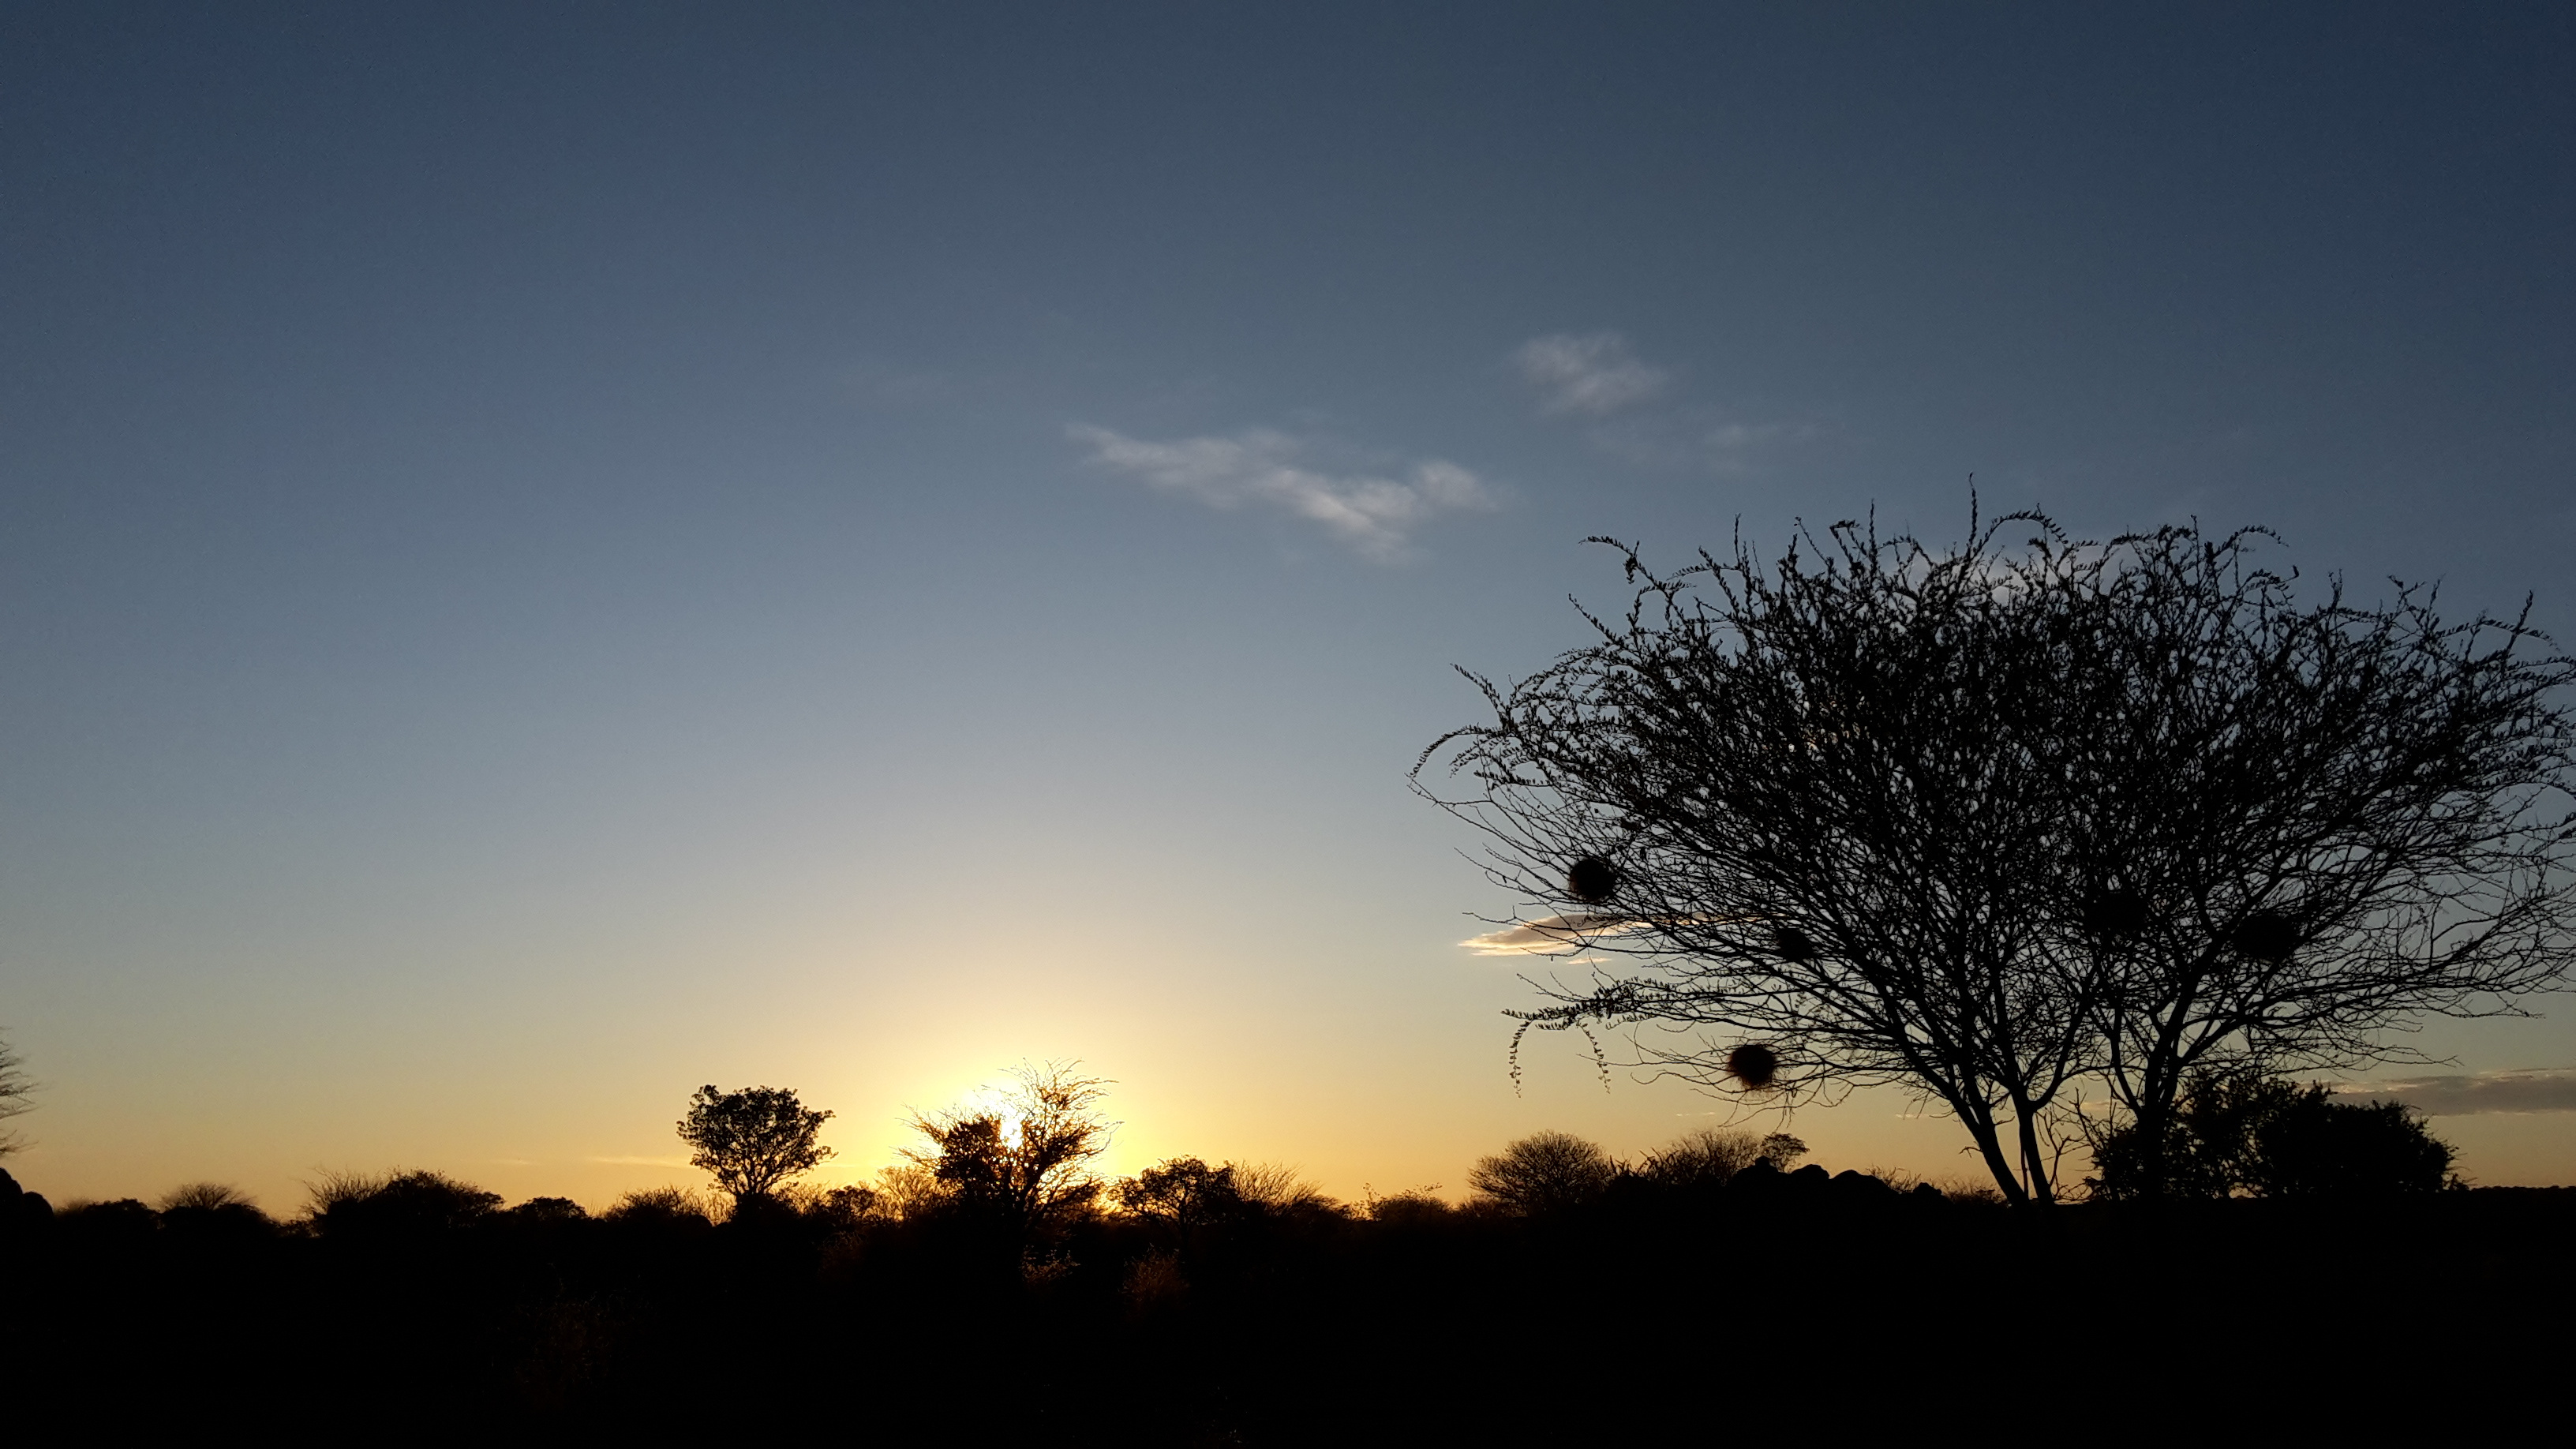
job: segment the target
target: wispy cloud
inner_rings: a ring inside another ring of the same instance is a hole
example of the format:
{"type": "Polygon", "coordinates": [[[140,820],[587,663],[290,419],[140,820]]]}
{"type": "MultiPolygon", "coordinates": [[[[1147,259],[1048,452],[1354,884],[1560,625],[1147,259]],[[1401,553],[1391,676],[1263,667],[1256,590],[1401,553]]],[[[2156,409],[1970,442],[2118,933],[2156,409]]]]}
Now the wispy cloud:
{"type": "Polygon", "coordinates": [[[660,1156],[592,1156],[583,1160],[596,1164],[650,1166],[684,1168],[690,1166],[688,1159],[680,1157],[660,1156]]]}
{"type": "Polygon", "coordinates": [[[2505,1113],[2520,1114],[2576,1111],[2576,1067],[2485,1072],[2471,1075],[2444,1075],[2376,1083],[2352,1084],[2336,1088],[2338,1094],[2404,1102],[2431,1117],[2505,1113]]]}
{"type": "Polygon", "coordinates": [[[1231,437],[1201,437],[1164,442],[1134,439],[1102,427],[1075,425],[1069,435],[1092,450],[1091,462],[1164,491],[1223,509],[1253,504],[1276,507],[1314,521],[1371,559],[1390,561],[1404,556],[1414,529],[1438,514],[1493,508],[1491,491],[1470,470],[1437,458],[1414,464],[1402,478],[1321,472],[1298,464],[1304,444],[1288,435],[1265,429],[1249,430],[1231,437]]]}
{"type": "Polygon", "coordinates": [[[1480,955],[1491,956],[1554,954],[1583,946],[1588,940],[1642,929],[1644,922],[1607,914],[1580,913],[1540,918],[1460,941],[1459,945],[1480,955]]]}
{"type": "Polygon", "coordinates": [[[1815,424],[1746,417],[1733,409],[1671,396],[1671,375],[1635,356],[1620,333],[1603,331],[1587,334],[1552,334],[1529,339],[1509,356],[1524,380],[1537,394],[1540,413],[1580,421],[1595,448],[1645,467],[1702,469],[1724,475],[1750,472],[1766,455],[1788,446],[1812,441],[1826,431],[1815,424]]]}
{"type": "Polygon", "coordinates": [[[1602,418],[1627,409],[1661,394],[1668,381],[1667,374],[1635,358],[1619,333],[1605,331],[1591,334],[1553,334],[1530,339],[1512,354],[1525,380],[1540,393],[1542,412],[1602,418]]]}

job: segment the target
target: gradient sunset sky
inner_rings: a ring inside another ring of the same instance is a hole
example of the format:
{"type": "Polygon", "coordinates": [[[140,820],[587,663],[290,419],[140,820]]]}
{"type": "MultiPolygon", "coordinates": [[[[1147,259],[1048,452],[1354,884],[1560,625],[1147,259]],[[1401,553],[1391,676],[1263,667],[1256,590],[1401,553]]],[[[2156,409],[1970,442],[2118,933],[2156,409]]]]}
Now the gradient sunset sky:
{"type": "MultiPolygon", "coordinates": [[[[60,1201],[229,1180],[284,1212],[319,1170],[436,1166],[519,1199],[692,1181],[670,1127],[699,1083],[788,1085],[833,1111],[831,1181],[868,1176],[903,1142],[906,1108],[939,1109],[1020,1059],[1074,1058],[1115,1083],[1118,1170],[1174,1154],[1298,1163],[1332,1192],[1461,1185],[1472,1158],[1545,1126],[1634,1152],[1728,1115],[1680,1085],[1598,1080],[1576,1041],[1540,1039],[1516,1096],[1504,1053],[1527,962],[1459,947],[1510,906],[1459,854],[1472,840],[1404,786],[1416,753],[1479,706],[1452,666],[1524,674],[1583,637],[1569,599],[1623,601],[1610,533],[1659,558],[1865,513],[1944,542],[1965,532],[1971,474],[1988,514],[2035,505],[2091,536],[2182,520],[2274,526],[2305,573],[2438,578],[2451,610],[2515,609],[2576,635],[2576,8],[2530,6],[654,5],[12,5],[0,18],[0,1018],[42,1089],[11,1172],[60,1201]]],[[[2434,1025],[2418,1045],[2458,1058],[2436,1127],[2482,1183],[2576,1181],[2576,995],[2529,1021],[2434,1025]]],[[[1792,1121],[1826,1164],[1973,1177],[1955,1125],[1879,1092],[1792,1121]]]]}

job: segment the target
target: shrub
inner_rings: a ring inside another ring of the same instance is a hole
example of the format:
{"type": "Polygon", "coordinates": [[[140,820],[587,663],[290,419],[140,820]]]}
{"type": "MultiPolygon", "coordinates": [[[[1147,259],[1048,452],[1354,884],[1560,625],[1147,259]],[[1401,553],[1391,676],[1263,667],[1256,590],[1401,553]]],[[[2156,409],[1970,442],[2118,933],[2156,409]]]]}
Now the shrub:
{"type": "Polygon", "coordinates": [[[632,1223],[661,1224],[687,1223],[705,1227],[714,1220],[714,1214],[707,1202],[696,1193],[676,1186],[629,1191],[602,1215],[606,1220],[632,1223]]]}
{"type": "Polygon", "coordinates": [[[1620,1173],[1620,1164],[1598,1145],[1565,1132],[1543,1131],[1513,1142],[1501,1153],[1480,1160],[1469,1173],[1468,1183],[1479,1199],[1515,1216],[1532,1216],[1561,1210],[1596,1199],[1620,1173]]]}
{"type": "Polygon", "coordinates": [[[416,1170],[383,1176],[355,1173],[330,1173],[308,1187],[312,1200],[307,1219],[321,1234],[420,1234],[453,1231],[490,1217],[502,1201],[499,1195],[432,1170],[416,1170]]]}

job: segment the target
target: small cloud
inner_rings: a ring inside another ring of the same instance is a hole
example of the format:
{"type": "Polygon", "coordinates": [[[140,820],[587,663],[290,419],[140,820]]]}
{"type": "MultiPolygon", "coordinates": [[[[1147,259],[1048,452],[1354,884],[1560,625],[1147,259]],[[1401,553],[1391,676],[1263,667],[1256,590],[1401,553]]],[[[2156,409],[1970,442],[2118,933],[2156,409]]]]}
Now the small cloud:
{"type": "Polygon", "coordinates": [[[2431,1116],[2542,1113],[2576,1111],[2576,1067],[2487,1072],[2471,1075],[2446,1075],[2377,1083],[2351,1084],[2335,1088],[2337,1094],[2403,1102],[2431,1116]]]}
{"type": "Polygon", "coordinates": [[[1596,418],[1605,417],[1657,396],[1667,384],[1667,374],[1633,357],[1624,339],[1613,331],[1584,335],[1556,334],[1530,339],[1511,355],[1526,381],[1541,392],[1541,411],[1550,414],[1576,414],[1596,418]]]}
{"type": "Polygon", "coordinates": [[[1643,929],[1645,922],[1614,915],[1579,913],[1542,918],[1481,935],[1459,943],[1462,947],[1484,956],[1551,954],[1581,947],[1589,940],[1643,929]]]}
{"type": "Polygon", "coordinates": [[[1329,474],[1296,465],[1303,444],[1285,434],[1258,428],[1230,437],[1200,437],[1168,442],[1137,440],[1104,428],[1077,424],[1069,435],[1091,448],[1093,463],[1138,479],[1155,488],[1223,509],[1258,503],[1280,508],[1318,523],[1373,560],[1392,561],[1404,555],[1413,529],[1440,513],[1490,509],[1495,503],[1487,487],[1470,471],[1438,458],[1414,464],[1405,478],[1329,474]]]}
{"type": "Polygon", "coordinates": [[[685,1168],[691,1165],[687,1159],[675,1157],[637,1156],[592,1156],[583,1160],[594,1164],[651,1166],[677,1168],[685,1168]]]}

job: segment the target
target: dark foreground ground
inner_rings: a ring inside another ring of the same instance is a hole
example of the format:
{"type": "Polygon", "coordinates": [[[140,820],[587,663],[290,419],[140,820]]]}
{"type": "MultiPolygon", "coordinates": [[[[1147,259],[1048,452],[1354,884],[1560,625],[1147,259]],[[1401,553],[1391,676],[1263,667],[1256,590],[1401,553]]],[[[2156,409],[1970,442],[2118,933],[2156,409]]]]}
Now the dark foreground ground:
{"type": "Polygon", "coordinates": [[[4,1414],[83,1442],[117,1442],[144,1430],[496,1442],[744,1440],[970,1444],[1683,1443],[2113,1439],[2398,1439],[2564,1421],[2576,1356],[2576,1189],[2483,1189],[2377,1204],[2239,1201],[2160,1211],[2083,1206],[2019,1215],[1992,1206],[1774,1182],[1762,1191],[1638,1192],[1552,1219],[1518,1220],[1414,1209],[1371,1220],[1318,1211],[1248,1215],[1185,1235],[1113,1218],[1078,1228],[1036,1272],[1006,1270],[989,1240],[956,1224],[547,1217],[533,1212],[297,1230],[241,1213],[96,1209],[23,1223],[0,1240],[10,1334],[4,1414]]]}

